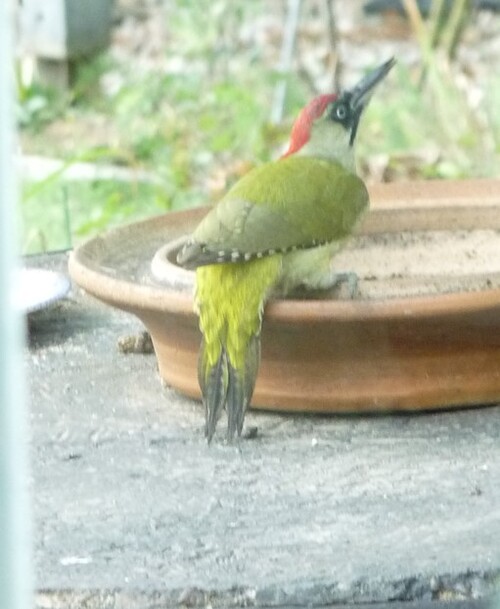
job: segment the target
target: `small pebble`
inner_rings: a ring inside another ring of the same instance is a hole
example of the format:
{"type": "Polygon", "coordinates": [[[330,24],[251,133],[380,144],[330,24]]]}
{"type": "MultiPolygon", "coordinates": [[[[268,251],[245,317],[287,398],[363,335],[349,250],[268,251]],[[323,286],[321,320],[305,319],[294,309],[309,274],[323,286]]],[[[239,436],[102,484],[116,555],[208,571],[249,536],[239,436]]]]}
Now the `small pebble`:
{"type": "Polygon", "coordinates": [[[117,345],[120,352],[126,354],[151,354],[155,352],[150,334],[146,331],[145,331],[137,335],[129,335],[119,338],[117,345]]]}

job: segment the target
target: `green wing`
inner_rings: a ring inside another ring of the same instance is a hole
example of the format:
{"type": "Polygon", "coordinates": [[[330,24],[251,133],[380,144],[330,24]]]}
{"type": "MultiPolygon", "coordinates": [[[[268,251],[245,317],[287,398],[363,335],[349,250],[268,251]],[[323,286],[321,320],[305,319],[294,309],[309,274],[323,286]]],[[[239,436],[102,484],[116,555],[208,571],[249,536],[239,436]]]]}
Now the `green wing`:
{"type": "Polygon", "coordinates": [[[193,233],[192,238],[180,253],[178,259],[179,263],[189,267],[232,261],[236,262],[295,249],[313,247],[320,244],[341,240],[350,234],[355,223],[368,204],[368,195],[365,185],[359,177],[346,171],[341,165],[325,160],[303,157],[288,157],[255,169],[241,179],[207,215],[193,233]]]}

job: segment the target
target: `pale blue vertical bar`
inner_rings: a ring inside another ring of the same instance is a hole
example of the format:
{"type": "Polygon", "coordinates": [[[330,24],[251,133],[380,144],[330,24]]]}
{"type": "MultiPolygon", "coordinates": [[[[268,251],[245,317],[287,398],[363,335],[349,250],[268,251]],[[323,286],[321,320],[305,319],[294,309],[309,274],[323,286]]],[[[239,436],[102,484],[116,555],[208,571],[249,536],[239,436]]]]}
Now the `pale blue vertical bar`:
{"type": "Polygon", "coordinates": [[[12,17],[11,11],[16,3],[5,0],[0,2],[0,609],[32,609],[31,549],[28,531],[29,513],[27,497],[27,434],[22,355],[22,321],[15,309],[13,295],[17,249],[15,212],[16,208],[16,185],[13,160],[14,145],[13,112],[14,90],[13,84],[12,17]]]}

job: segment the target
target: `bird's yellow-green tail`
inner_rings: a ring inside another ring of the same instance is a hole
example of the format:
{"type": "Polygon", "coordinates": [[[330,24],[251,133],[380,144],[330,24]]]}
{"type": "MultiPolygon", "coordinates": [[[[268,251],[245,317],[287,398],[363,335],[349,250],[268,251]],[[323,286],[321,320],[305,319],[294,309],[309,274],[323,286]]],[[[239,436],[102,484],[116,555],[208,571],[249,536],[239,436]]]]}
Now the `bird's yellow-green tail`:
{"type": "Polygon", "coordinates": [[[228,418],[228,439],[241,435],[245,413],[253,393],[260,360],[260,334],[263,308],[270,289],[276,284],[281,268],[282,256],[278,254],[244,263],[233,263],[202,266],[197,269],[196,303],[199,310],[200,326],[203,337],[198,366],[198,376],[205,406],[206,420],[205,432],[209,443],[212,439],[221,410],[226,407],[228,418]]]}

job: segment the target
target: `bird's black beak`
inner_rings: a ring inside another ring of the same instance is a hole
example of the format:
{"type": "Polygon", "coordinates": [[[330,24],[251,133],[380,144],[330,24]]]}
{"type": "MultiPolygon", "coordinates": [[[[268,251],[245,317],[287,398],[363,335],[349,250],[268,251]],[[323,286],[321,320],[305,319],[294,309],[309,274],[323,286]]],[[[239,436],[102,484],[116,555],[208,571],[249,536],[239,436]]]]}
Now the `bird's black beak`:
{"type": "Polygon", "coordinates": [[[376,86],[381,82],[396,63],[395,59],[392,58],[366,75],[355,87],[350,90],[351,96],[350,101],[351,109],[356,110],[366,107],[376,86]]]}
{"type": "Polygon", "coordinates": [[[353,88],[345,94],[348,98],[352,116],[353,118],[351,128],[351,145],[354,140],[361,115],[363,111],[366,107],[376,87],[386,76],[395,64],[396,60],[392,58],[369,73],[353,88]]]}

